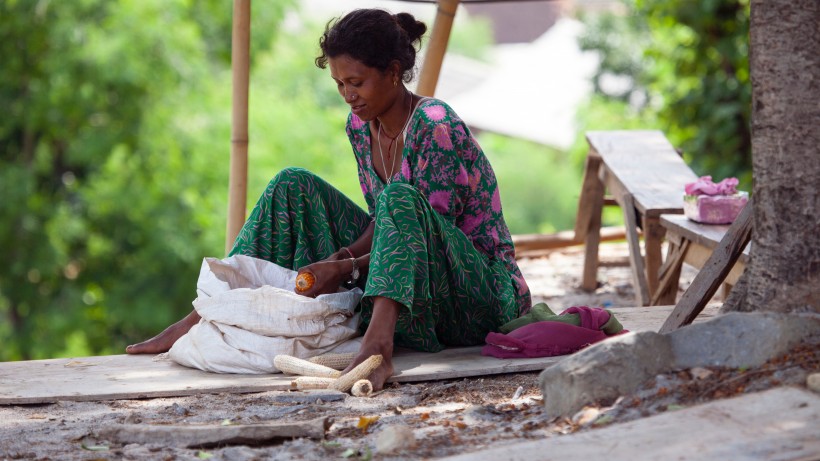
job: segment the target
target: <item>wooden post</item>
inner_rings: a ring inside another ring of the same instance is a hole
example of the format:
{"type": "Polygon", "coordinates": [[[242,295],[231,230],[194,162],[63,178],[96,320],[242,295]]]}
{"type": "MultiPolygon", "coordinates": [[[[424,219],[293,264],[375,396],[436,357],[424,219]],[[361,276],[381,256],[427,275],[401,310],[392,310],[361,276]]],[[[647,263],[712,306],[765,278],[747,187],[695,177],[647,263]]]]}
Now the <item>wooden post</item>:
{"type": "Polygon", "coordinates": [[[231,249],[235,239],[244,224],[246,209],[247,188],[248,152],[248,109],[249,75],[250,24],[251,8],[251,0],[234,0],[233,9],[232,54],[232,120],[230,170],[226,241],[226,255],[231,249]]]}
{"type": "Polygon", "coordinates": [[[431,34],[430,42],[427,49],[422,67],[418,85],[416,90],[419,95],[433,97],[435,92],[443,60],[446,50],[452,26],[456,11],[459,4],[459,0],[439,0],[436,16],[431,34]]]}

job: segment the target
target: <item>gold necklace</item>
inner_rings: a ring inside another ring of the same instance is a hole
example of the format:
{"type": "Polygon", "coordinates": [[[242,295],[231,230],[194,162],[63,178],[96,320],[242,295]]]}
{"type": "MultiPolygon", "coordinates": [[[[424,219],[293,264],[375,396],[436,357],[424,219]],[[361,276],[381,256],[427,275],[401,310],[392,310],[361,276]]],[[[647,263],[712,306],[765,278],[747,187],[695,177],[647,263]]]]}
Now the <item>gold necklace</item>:
{"type": "MultiPolygon", "coordinates": [[[[395,155],[399,144],[395,142],[400,135],[406,132],[412,113],[411,109],[412,103],[412,94],[410,94],[410,98],[408,104],[408,114],[405,122],[401,130],[397,133],[395,137],[391,137],[385,128],[385,132],[391,141],[388,147],[388,155],[391,155],[391,159],[393,155],[395,155]],[[391,153],[391,149],[394,151],[391,153]]],[[[379,127],[377,137],[377,141],[384,173],[386,177],[385,179],[386,185],[390,185],[392,181],[395,162],[391,160],[391,168],[390,173],[387,172],[385,158],[382,149],[382,144],[380,140],[382,127],[383,124],[379,120],[379,127]]]]}

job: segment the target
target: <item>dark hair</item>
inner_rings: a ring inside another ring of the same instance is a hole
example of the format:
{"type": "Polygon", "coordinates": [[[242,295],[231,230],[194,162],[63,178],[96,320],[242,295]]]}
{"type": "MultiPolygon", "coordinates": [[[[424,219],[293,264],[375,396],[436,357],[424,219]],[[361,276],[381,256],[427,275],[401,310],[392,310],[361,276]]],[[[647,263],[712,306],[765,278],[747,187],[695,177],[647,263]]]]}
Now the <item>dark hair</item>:
{"type": "Polygon", "coordinates": [[[400,64],[402,81],[409,82],[413,80],[416,55],[421,38],[428,28],[423,22],[416,20],[410,13],[399,13],[394,15],[382,9],[357,9],[340,18],[330,21],[318,42],[322,53],[315,60],[315,65],[323,69],[327,67],[328,59],[346,54],[368,66],[384,72],[392,61],[397,60],[400,64]]]}

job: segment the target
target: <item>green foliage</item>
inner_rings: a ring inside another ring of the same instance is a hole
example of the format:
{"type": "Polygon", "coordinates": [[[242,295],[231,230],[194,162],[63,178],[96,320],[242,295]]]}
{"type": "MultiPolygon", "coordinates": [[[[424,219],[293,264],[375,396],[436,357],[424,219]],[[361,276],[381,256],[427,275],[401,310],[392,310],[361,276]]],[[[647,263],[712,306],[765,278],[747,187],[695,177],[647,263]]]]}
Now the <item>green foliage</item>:
{"type": "Polygon", "coordinates": [[[551,233],[573,227],[581,184],[580,169],[576,167],[564,153],[531,142],[489,133],[483,133],[478,136],[479,142],[492,164],[499,184],[505,220],[512,234],[537,233],[551,233]]]}
{"type": "MultiPolygon", "coordinates": [[[[218,114],[227,108],[229,70],[218,45],[227,41],[222,33],[232,14],[225,2],[150,1],[122,0],[117,2],[8,1],[0,4],[0,50],[4,63],[0,79],[0,106],[7,110],[0,122],[0,183],[4,199],[0,204],[0,242],[6,263],[0,266],[0,313],[6,321],[0,324],[0,360],[121,351],[124,344],[145,336],[189,311],[201,256],[221,254],[226,180],[213,165],[227,162],[227,118],[218,114]],[[210,137],[211,145],[202,151],[201,135],[210,137]],[[202,94],[218,95],[200,100],[202,94]]],[[[267,26],[254,36],[256,47],[272,42],[278,6],[261,15],[267,26]]]]}
{"type": "Polygon", "coordinates": [[[698,174],[711,174],[716,180],[735,175],[741,179],[741,187],[748,190],[751,183],[751,139],[750,130],[751,92],[748,57],[749,0],[696,0],[684,2],[673,0],[623,0],[628,14],[620,16],[609,14],[587,18],[588,32],[581,43],[585,49],[600,51],[603,65],[596,79],[596,89],[603,94],[607,90],[600,83],[607,76],[619,76],[629,83],[606,96],[641,106],[638,118],[657,118],[657,128],[665,131],[671,142],[682,150],[685,158],[698,174]]]}

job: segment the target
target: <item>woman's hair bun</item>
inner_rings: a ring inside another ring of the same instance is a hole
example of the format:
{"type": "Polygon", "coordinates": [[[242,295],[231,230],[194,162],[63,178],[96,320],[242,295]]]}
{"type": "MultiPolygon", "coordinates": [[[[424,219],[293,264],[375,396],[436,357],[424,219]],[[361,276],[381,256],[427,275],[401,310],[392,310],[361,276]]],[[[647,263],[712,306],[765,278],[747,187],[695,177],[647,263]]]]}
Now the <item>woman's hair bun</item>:
{"type": "Polygon", "coordinates": [[[405,12],[404,12],[393,15],[399,25],[407,34],[410,44],[420,40],[428,28],[423,22],[416,20],[414,16],[405,12]]]}

